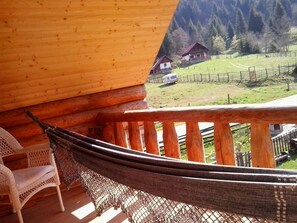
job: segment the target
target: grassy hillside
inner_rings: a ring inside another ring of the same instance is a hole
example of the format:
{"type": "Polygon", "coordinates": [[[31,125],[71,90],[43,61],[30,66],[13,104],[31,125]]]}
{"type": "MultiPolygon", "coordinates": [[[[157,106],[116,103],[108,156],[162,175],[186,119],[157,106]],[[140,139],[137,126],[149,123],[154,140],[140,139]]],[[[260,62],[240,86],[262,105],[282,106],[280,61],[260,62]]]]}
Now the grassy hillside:
{"type": "Polygon", "coordinates": [[[296,64],[297,60],[297,45],[292,45],[290,48],[295,51],[288,54],[291,56],[281,56],[278,54],[266,54],[270,57],[266,57],[265,54],[257,54],[235,57],[237,56],[228,55],[212,56],[211,60],[207,61],[184,68],[178,68],[173,71],[179,75],[200,74],[200,73],[205,74],[209,74],[225,73],[229,72],[230,73],[235,72],[239,73],[241,71],[248,71],[248,68],[255,66],[255,70],[262,70],[266,68],[273,68],[277,69],[277,65],[281,65],[296,64]]]}
{"type": "Polygon", "coordinates": [[[230,102],[239,104],[246,103],[261,103],[288,96],[295,94],[297,94],[297,83],[290,83],[290,91],[287,91],[287,83],[278,79],[274,80],[268,80],[261,82],[254,83],[253,86],[246,84],[229,83],[225,84],[205,83],[178,83],[173,85],[155,84],[146,84],[147,96],[148,105],[155,108],[164,107],[172,107],[195,106],[219,104],[227,104],[228,93],[230,96],[230,102]]]}

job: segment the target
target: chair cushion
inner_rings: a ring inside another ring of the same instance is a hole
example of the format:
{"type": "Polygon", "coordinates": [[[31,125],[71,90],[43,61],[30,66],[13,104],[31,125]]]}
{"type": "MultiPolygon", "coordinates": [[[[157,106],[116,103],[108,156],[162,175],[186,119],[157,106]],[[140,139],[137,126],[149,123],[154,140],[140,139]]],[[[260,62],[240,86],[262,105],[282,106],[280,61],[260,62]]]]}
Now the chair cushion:
{"type": "Polygon", "coordinates": [[[13,174],[15,179],[16,185],[18,189],[21,189],[31,184],[39,179],[45,175],[56,170],[54,168],[52,165],[46,165],[44,166],[33,167],[29,168],[16,170],[12,171],[13,174]]]}

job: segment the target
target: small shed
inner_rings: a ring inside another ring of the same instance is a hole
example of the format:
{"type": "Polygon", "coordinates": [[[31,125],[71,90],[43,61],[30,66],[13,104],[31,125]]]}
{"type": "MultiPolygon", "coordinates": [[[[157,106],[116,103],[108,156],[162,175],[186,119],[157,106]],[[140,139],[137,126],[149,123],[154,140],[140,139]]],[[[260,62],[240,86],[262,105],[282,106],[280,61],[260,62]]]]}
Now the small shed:
{"type": "Polygon", "coordinates": [[[151,70],[150,74],[164,73],[165,74],[170,73],[172,69],[171,63],[174,61],[167,56],[165,55],[161,57],[156,60],[151,70]]]}
{"type": "Polygon", "coordinates": [[[206,60],[210,59],[210,56],[208,55],[209,49],[203,45],[197,42],[189,46],[185,49],[183,55],[182,53],[181,62],[182,64],[187,65],[202,62],[206,60]]]}

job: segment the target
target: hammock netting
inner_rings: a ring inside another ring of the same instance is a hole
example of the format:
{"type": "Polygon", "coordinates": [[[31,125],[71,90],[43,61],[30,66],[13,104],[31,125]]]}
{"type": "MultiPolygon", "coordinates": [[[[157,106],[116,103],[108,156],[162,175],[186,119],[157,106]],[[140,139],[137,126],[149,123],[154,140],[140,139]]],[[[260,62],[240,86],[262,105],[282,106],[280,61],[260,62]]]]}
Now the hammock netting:
{"type": "Polygon", "coordinates": [[[55,157],[60,168],[66,185],[70,186],[74,181],[79,180],[85,188],[92,201],[99,215],[111,206],[120,207],[127,215],[131,222],[209,222],[297,222],[297,171],[238,167],[202,164],[174,159],[138,152],[107,143],[59,128],[48,125],[39,121],[40,126],[45,130],[50,141],[55,157]]]}

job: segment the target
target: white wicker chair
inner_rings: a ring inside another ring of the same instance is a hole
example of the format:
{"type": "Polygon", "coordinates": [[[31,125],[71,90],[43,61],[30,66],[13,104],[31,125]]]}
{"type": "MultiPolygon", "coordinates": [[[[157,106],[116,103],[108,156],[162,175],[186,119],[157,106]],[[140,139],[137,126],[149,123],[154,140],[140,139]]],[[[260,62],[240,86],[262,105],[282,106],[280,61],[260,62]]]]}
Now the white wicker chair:
{"type": "Polygon", "coordinates": [[[8,195],[13,207],[13,211],[17,213],[19,222],[22,223],[23,221],[21,210],[25,203],[36,193],[45,188],[52,187],[56,187],[62,213],[65,210],[64,207],[59,186],[60,182],[52,152],[48,145],[39,145],[24,149],[14,137],[0,126],[0,195],[8,195]],[[4,165],[2,158],[17,153],[26,153],[28,161],[28,168],[16,170],[12,171],[4,165]]]}

